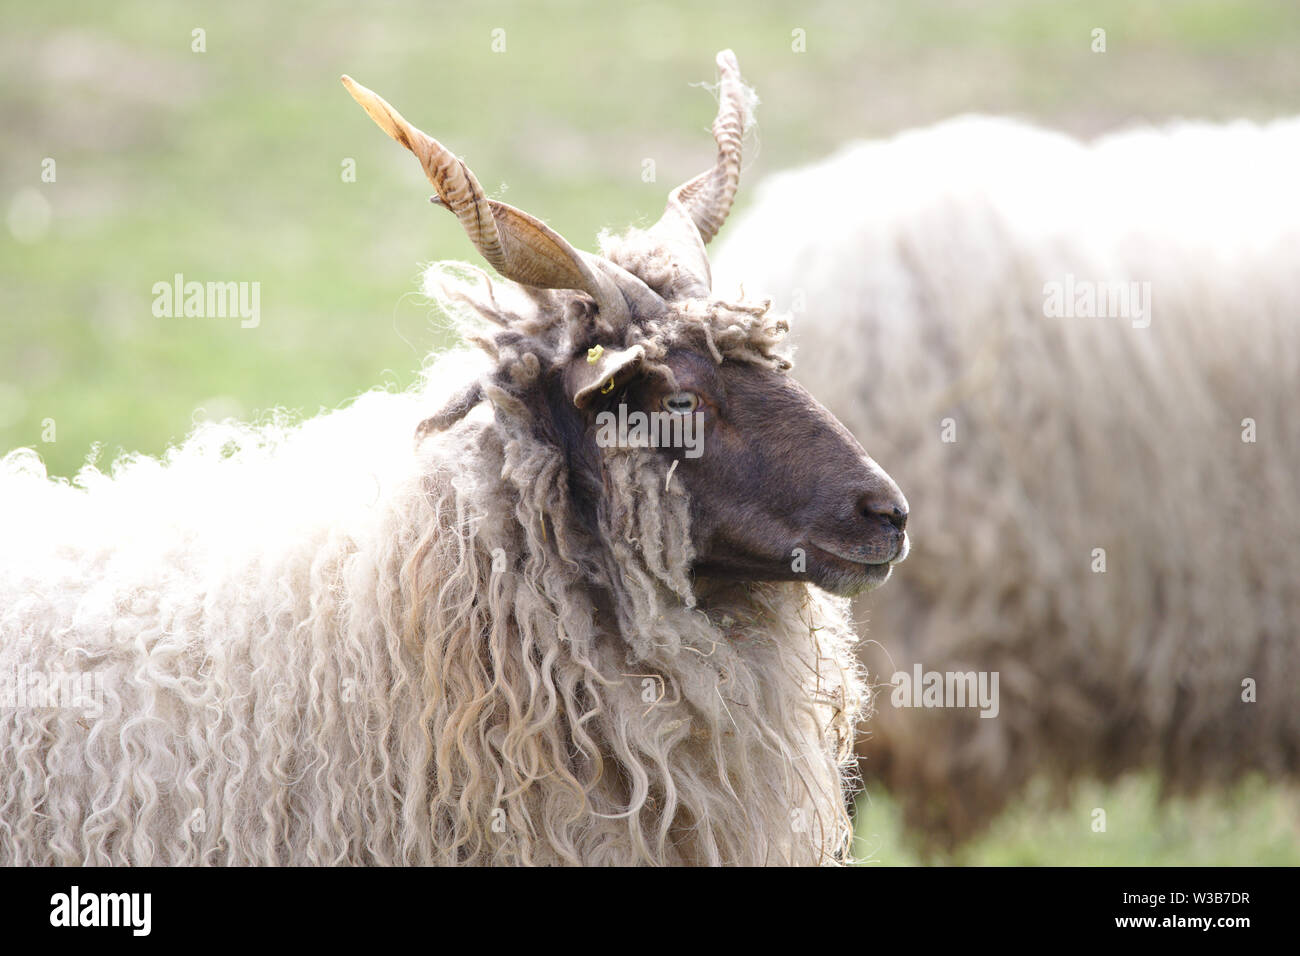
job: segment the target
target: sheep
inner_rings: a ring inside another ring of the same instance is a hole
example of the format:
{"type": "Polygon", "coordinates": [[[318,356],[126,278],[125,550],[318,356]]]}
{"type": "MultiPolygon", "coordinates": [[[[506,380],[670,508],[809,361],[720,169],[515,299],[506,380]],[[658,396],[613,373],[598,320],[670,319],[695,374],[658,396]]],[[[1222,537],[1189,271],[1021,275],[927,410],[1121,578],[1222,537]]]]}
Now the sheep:
{"type": "Polygon", "coordinates": [[[436,264],[425,275],[425,291],[453,317],[469,345],[436,358],[410,392],[370,392],[346,407],[301,422],[207,423],[159,459],[128,455],[106,473],[88,465],[72,483],[50,481],[34,451],[7,455],[0,484],[0,673],[14,675],[0,710],[0,864],[822,864],[848,860],[854,731],[865,709],[847,596],[882,583],[907,553],[906,502],[896,484],[790,375],[781,322],[762,303],[712,298],[705,245],[724,223],[738,184],[742,136],[754,102],[730,51],[722,52],[714,167],[674,190],[658,224],[604,240],[601,256],[577,250],[534,216],[487,198],[470,168],[372,92],[344,76],[344,86],[381,128],[410,151],[499,279],[466,265],[436,264]],[[680,443],[685,415],[702,429],[698,456],[632,434],[599,436],[615,412],[670,417],[680,443]]]}
{"type": "Polygon", "coordinates": [[[768,179],[715,258],[716,288],[724,292],[747,277],[747,288],[801,314],[793,341],[803,377],[821,400],[897,472],[918,512],[918,550],[900,584],[858,607],[874,638],[862,647],[880,708],[860,749],[869,790],[880,781],[899,798],[907,825],[925,850],[949,849],[976,833],[1037,775],[1061,796],[1074,779],[1157,771],[1165,794],[1189,794],[1257,772],[1284,782],[1300,772],[1300,550],[1300,419],[1294,409],[1300,354],[1294,287],[1300,267],[1299,119],[1219,126],[1190,123],[1115,133],[1090,144],[1010,120],[965,116],[887,141],[852,144],[825,161],[768,179]],[[917,664],[925,673],[998,675],[997,717],[983,720],[978,709],[914,709],[917,664]]]}

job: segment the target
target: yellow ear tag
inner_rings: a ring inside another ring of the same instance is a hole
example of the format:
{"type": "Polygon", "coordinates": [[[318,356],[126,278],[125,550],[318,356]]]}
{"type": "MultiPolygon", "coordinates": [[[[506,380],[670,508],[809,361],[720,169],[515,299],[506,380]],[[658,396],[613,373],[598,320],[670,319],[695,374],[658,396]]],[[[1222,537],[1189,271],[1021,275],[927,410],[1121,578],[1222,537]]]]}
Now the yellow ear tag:
{"type": "Polygon", "coordinates": [[[588,350],[587,357],[587,362],[590,364],[596,364],[603,354],[604,348],[600,345],[596,345],[588,350]]]}
{"type": "Polygon", "coordinates": [[[615,380],[612,375],[611,378],[607,384],[600,389],[601,394],[607,394],[613,390],[615,386],[615,380]]]}

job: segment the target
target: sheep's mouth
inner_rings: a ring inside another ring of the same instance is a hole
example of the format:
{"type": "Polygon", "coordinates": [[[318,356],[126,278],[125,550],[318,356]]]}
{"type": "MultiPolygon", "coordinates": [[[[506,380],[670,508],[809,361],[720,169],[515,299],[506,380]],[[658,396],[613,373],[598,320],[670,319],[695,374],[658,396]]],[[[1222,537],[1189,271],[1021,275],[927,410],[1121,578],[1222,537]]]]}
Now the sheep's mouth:
{"type": "Polygon", "coordinates": [[[905,533],[888,538],[886,542],[876,541],[848,546],[839,546],[820,540],[815,539],[810,542],[817,550],[848,563],[874,566],[893,563],[904,559],[908,547],[905,533]]]}
{"type": "Polygon", "coordinates": [[[819,541],[810,541],[810,571],[815,584],[832,593],[843,596],[850,596],[876,589],[888,579],[895,564],[905,559],[910,548],[905,534],[890,542],[842,547],[819,541]]]}

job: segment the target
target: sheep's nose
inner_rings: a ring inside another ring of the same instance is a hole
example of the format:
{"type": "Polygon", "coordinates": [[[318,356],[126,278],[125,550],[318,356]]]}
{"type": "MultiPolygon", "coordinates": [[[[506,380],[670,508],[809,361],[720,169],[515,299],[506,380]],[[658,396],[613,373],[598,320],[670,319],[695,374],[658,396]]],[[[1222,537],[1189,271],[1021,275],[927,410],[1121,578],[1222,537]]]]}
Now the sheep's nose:
{"type": "Polygon", "coordinates": [[[858,497],[858,512],[868,518],[881,517],[900,533],[905,530],[909,512],[907,502],[901,491],[891,478],[882,471],[878,475],[878,480],[874,482],[872,488],[858,497]]]}
{"type": "Polygon", "coordinates": [[[883,511],[875,512],[883,517],[899,531],[904,531],[907,522],[908,514],[907,510],[898,505],[894,505],[888,512],[883,511]]]}

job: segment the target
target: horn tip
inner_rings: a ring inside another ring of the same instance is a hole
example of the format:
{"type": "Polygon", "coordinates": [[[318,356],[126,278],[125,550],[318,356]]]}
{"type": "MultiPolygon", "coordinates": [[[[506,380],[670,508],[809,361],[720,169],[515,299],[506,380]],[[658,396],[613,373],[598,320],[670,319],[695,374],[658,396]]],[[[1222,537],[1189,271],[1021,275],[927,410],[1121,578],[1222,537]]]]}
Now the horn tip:
{"type": "Polygon", "coordinates": [[[355,101],[363,105],[367,94],[374,95],[367,88],[358,83],[350,76],[346,74],[341,74],[340,79],[342,84],[355,101]]]}

